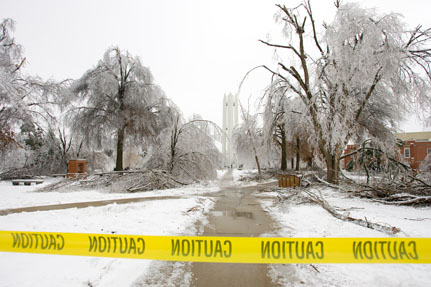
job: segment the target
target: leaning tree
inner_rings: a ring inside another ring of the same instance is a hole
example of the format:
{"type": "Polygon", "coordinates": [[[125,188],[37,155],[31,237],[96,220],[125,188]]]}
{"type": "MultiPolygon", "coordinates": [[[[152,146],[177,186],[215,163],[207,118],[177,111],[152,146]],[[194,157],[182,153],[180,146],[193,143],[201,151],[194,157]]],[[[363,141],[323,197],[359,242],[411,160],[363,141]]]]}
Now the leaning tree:
{"type": "Polygon", "coordinates": [[[300,98],[306,108],[307,121],[310,125],[314,142],[327,168],[327,180],[333,183],[338,183],[339,164],[340,158],[347,143],[362,133],[377,138],[391,133],[380,131],[388,131],[396,116],[412,107],[411,103],[419,103],[430,108],[430,99],[427,95],[429,90],[431,50],[430,46],[431,30],[418,26],[412,30],[407,30],[402,23],[398,14],[379,15],[373,10],[363,8],[354,3],[342,4],[336,0],[337,13],[331,24],[324,24],[321,32],[316,26],[315,20],[309,0],[294,8],[290,9],[283,5],[276,5],[279,9],[278,20],[283,24],[284,34],[289,36],[286,44],[278,44],[261,40],[265,45],[286,50],[295,60],[288,62],[288,58],[279,58],[276,68],[264,67],[283,82],[286,87],[300,98]]]}
{"type": "Polygon", "coordinates": [[[216,169],[222,164],[221,155],[214,143],[214,139],[210,134],[214,132],[221,135],[221,129],[215,123],[203,119],[197,115],[190,121],[184,122],[178,114],[173,126],[170,130],[169,160],[168,169],[169,173],[176,175],[185,174],[194,180],[200,179],[213,178],[216,176],[216,169]]]}
{"type": "Polygon", "coordinates": [[[128,52],[123,52],[118,48],[111,48],[106,51],[102,60],[93,68],[89,70],[73,84],[70,91],[72,97],[77,97],[80,102],[74,110],[73,125],[74,130],[79,130],[85,137],[87,143],[97,143],[98,146],[102,146],[104,141],[113,135],[116,140],[116,170],[123,170],[123,151],[126,139],[148,140],[155,137],[167,126],[172,122],[169,104],[161,88],[154,83],[150,69],[142,65],[139,57],[134,57],[128,52]]]}

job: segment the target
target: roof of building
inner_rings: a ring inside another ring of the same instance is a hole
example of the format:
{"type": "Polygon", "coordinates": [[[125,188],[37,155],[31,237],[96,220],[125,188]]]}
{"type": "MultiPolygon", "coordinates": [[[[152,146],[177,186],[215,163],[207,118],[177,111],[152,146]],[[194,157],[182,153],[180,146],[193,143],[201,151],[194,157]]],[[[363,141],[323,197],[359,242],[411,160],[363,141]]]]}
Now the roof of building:
{"type": "Polygon", "coordinates": [[[409,140],[424,141],[431,141],[431,132],[410,132],[408,133],[396,133],[395,136],[399,139],[405,141],[409,140]]]}

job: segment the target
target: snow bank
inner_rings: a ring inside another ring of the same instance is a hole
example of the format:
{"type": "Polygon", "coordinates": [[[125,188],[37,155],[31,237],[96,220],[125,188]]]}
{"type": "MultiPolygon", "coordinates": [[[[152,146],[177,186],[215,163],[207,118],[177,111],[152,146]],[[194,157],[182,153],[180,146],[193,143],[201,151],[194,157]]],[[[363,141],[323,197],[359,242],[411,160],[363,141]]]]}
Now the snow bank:
{"type": "Polygon", "coordinates": [[[127,198],[144,197],[165,196],[169,195],[173,196],[194,195],[198,195],[210,192],[214,192],[218,190],[218,185],[215,181],[209,184],[195,184],[180,188],[165,190],[157,190],[144,192],[130,193],[119,193],[105,192],[102,190],[78,190],[67,192],[38,192],[38,189],[49,184],[56,182],[59,179],[46,179],[43,184],[27,186],[13,186],[10,181],[0,181],[0,209],[7,209],[23,207],[34,206],[57,204],[114,199],[127,198]]]}

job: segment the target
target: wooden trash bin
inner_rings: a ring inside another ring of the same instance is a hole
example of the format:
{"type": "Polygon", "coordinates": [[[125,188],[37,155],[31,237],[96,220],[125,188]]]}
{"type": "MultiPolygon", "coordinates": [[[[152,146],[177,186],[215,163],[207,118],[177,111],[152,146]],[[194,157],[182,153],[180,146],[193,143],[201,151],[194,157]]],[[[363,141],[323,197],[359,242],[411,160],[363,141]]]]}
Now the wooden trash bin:
{"type": "Polygon", "coordinates": [[[73,159],[68,161],[68,165],[67,178],[75,178],[77,177],[82,178],[86,178],[86,160],[84,159],[73,159]]]}
{"type": "Polygon", "coordinates": [[[300,179],[298,176],[294,175],[283,174],[279,174],[278,176],[279,182],[279,187],[299,187],[300,185],[300,179]]]}

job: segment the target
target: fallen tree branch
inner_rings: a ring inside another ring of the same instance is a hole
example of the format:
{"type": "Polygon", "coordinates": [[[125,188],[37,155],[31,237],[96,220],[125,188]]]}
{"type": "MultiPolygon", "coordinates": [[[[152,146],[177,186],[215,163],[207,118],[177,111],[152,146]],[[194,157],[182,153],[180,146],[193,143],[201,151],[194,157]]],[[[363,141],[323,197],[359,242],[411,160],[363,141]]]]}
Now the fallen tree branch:
{"type": "Polygon", "coordinates": [[[201,181],[196,178],[193,176],[186,170],[182,167],[180,165],[180,169],[185,172],[185,174],[189,176],[193,181],[200,183],[201,181]]]}
{"type": "Polygon", "coordinates": [[[312,175],[316,178],[317,181],[326,185],[332,188],[340,190],[344,192],[348,192],[346,190],[341,187],[342,186],[332,184],[320,178],[315,174],[312,175]]]}
{"type": "Polygon", "coordinates": [[[331,187],[336,189],[340,189],[340,187],[336,185],[330,183],[320,178],[315,174],[312,175],[316,178],[317,182],[318,180],[319,182],[331,187]]]}
{"type": "Polygon", "coordinates": [[[431,196],[422,196],[420,197],[416,197],[406,200],[397,201],[395,200],[391,201],[385,200],[380,200],[376,199],[373,201],[385,204],[400,205],[398,206],[404,205],[402,206],[421,205],[425,204],[427,205],[431,204],[431,196]]]}
{"type": "Polygon", "coordinates": [[[65,179],[61,181],[44,187],[39,191],[52,191],[74,189],[78,188],[87,189],[104,189],[109,190],[112,192],[142,192],[152,190],[157,190],[173,188],[183,185],[188,185],[175,178],[165,171],[149,169],[144,170],[101,173],[96,175],[91,175],[85,180],[77,178],[75,179],[65,179]]]}
{"type": "Polygon", "coordinates": [[[319,204],[323,208],[336,218],[344,221],[349,222],[365,227],[386,233],[392,235],[400,232],[400,229],[395,227],[382,225],[377,223],[370,222],[365,217],[365,220],[361,219],[353,218],[347,215],[348,216],[338,213],[321,195],[320,197],[310,191],[304,190],[304,193],[306,193],[312,201],[319,204]]]}
{"type": "Polygon", "coordinates": [[[416,177],[409,175],[408,176],[409,178],[413,178],[412,179],[417,181],[428,187],[431,187],[431,185],[430,185],[424,181],[420,179],[415,176],[416,177]]]}
{"type": "Polygon", "coordinates": [[[309,265],[317,272],[320,273],[320,272],[317,267],[312,264],[309,265]]]}

